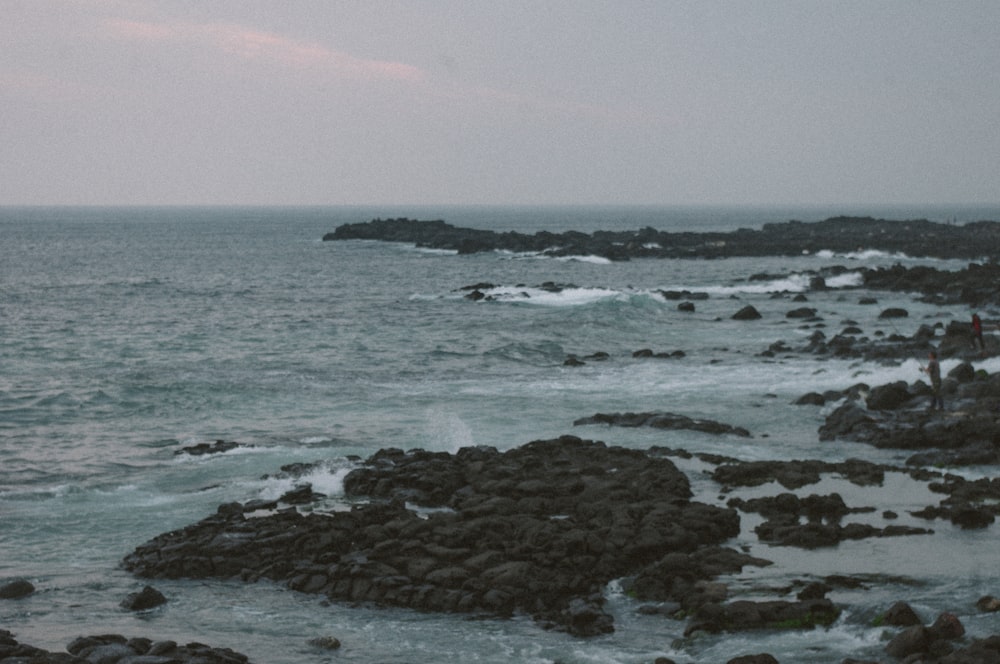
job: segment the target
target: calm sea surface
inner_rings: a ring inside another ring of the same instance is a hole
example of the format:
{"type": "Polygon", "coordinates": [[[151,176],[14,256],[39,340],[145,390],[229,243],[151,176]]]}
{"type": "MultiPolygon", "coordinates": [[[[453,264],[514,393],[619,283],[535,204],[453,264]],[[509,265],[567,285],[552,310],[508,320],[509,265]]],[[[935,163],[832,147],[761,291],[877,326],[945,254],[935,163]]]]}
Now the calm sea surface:
{"type": "MultiPolygon", "coordinates": [[[[730,579],[734,594],[756,598],[796,580],[836,573],[873,575],[873,590],[830,594],[846,610],[838,624],[823,630],[682,639],[684,623],[644,614],[612,584],[607,590],[618,631],[585,641],[542,631],[528,619],[484,620],[334,605],[272,585],[193,581],[157,581],[170,603],[149,615],[126,614],[117,604],[144,584],[118,568],[121,558],[150,537],[204,518],[224,502],[276,497],[293,486],[290,480],[260,479],[288,462],[324,462],[308,481],[338,505],[350,455],[366,456],[385,446],[454,451],[465,445],[512,446],[569,433],[638,449],[660,445],[751,459],[865,459],[902,465],[907,455],[844,442],[820,443],[816,432],[825,412],[790,403],[805,392],[920,378],[917,357],[894,366],[806,357],[768,361],[757,355],[779,339],[793,346],[813,333],[786,318],[793,294],[809,285],[803,271],[829,266],[926,265],[957,269],[963,264],[869,253],[850,256],[807,255],[790,259],[647,260],[613,263],[587,256],[564,260],[498,253],[467,256],[379,242],[320,242],[337,225],[380,217],[441,218],[455,225],[525,232],[604,229],[727,230],[795,219],[813,221],[841,213],[962,223],[1000,217],[1000,208],[860,208],[448,207],[434,208],[0,208],[0,581],[27,577],[39,590],[25,600],[0,602],[0,624],[24,642],[60,651],[75,636],[111,632],[234,648],[259,663],[328,662],[650,662],[662,655],[680,662],[720,662],[740,654],[770,651],[781,661],[840,662],[847,656],[879,658],[886,638],[870,621],[897,599],[907,599],[928,622],[944,609],[958,614],[973,637],[1000,632],[1000,616],[979,614],[972,604],[983,594],[996,593],[996,529],[964,532],[934,521],[935,536],[860,541],[810,553],[757,543],[752,516],[743,515],[744,535],[734,543],[777,563],[730,579]],[[746,427],[753,439],[572,425],[581,416],[625,410],[665,410],[746,427]],[[239,451],[198,458],[175,454],[181,447],[219,439],[244,443],[239,451]],[[709,292],[692,315],[657,293],[662,288],[709,292]],[[461,287],[482,282],[495,284],[492,301],[470,302],[461,287]],[[344,642],[336,653],[316,652],[306,641],[329,634],[344,642]],[[680,361],[633,360],[633,350],[686,353],[680,361]],[[729,318],[746,303],[760,309],[764,319],[748,325],[729,318]],[[565,368],[565,358],[607,351],[610,360],[565,368]],[[537,288],[546,281],[565,285],[560,293],[537,288]]],[[[807,295],[832,334],[852,319],[866,332],[912,333],[921,323],[968,318],[965,307],[931,307],[904,295],[877,294],[879,307],[862,306],[850,273],[831,291],[807,295]],[[908,320],[878,321],[881,308],[899,305],[911,310],[908,320]]],[[[830,479],[801,493],[841,492],[849,505],[897,510],[900,524],[927,525],[906,513],[941,500],[922,485],[891,475],[884,488],[858,489],[830,479]]],[[[684,462],[700,500],[725,501],[695,462],[684,462]]],[[[991,476],[995,468],[962,469],[968,477],[991,476]]],[[[773,486],[744,495],[776,493],[773,486]]]]}

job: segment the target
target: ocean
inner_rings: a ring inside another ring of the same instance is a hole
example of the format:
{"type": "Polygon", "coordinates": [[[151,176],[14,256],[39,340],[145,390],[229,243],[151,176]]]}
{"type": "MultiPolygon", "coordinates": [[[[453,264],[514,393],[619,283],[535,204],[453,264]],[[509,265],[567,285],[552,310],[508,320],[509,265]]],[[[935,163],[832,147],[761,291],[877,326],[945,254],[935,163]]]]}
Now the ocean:
{"type": "MultiPolygon", "coordinates": [[[[356,207],[275,208],[0,208],[0,581],[28,578],[38,591],[22,600],[0,600],[0,625],[25,643],[59,651],[76,636],[105,633],[199,642],[241,651],[258,664],[317,662],[562,663],[721,662],[741,654],[770,652],[783,662],[840,662],[846,657],[878,659],[889,637],[872,620],[898,599],[909,601],[929,624],[942,610],[957,613],[971,637],[1000,633],[1000,614],[979,614],[973,603],[996,587],[996,529],[967,531],[907,514],[941,499],[902,474],[889,474],[885,487],[861,489],[829,478],[798,493],[841,492],[848,504],[898,510],[900,525],[932,526],[934,535],[857,541],[811,552],[761,544],[753,534],[754,515],[742,515],[744,533],[731,545],[776,562],[726,579],[738,597],[757,598],[798,580],[859,573],[878,581],[865,590],[831,592],[844,614],[831,628],[683,638],[684,622],[642,614],[614,582],[606,589],[617,632],[588,640],[542,630],[527,617],[500,620],[331,603],[268,583],[156,580],[169,604],[145,615],[123,611],[118,602],[146,584],[119,568],[122,558],[150,538],[208,516],[222,503],[280,496],[293,480],[264,478],[290,462],[322,462],[308,479],[333,508],[346,503],[341,482],[356,462],[383,447],[453,451],[475,444],[505,449],[567,433],[636,449],[659,445],[746,459],[864,459],[903,466],[908,453],[847,442],[819,442],[817,431],[827,410],[791,404],[803,393],[920,378],[918,357],[890,366],[854,360],[760,356],[774,341],[803,342],[813,331],[785,317],[794,294],[808,289],[807,271],[827,266],[931,265],[956,270],[964,263],[863,251],[846,256],[823,252],[789,258],[609,262],[591,255],[560,259],[497,252],[465,255],[373,241],[321,242],[339,224],[404,216],[501,231],[732,230],[794,219],[813,221],[841,214],[960,223],[1000,217],[1000,208],[947,206],[841,207],[356,207]],[[749,429],[751,439],[694,432],[575,426],[574,420],[597,413],[656,410],[712,419],[749,429]],[[237,450],[207,457],[176,454],[183,447],[218,440],[241,442],[237,450]],[[658,292],[684,289],[708,293],[691,314],[658,292]],[[333,635],[344,644],[337,652],[316,651],[308,640],[333,635]],[[764,315],[758,322],[733,321],[731,315],[749,303],[764,315]],[[608,360],[565,367],[566,357],[608,352],[608,360]],[[471,301],[464,286],[492,283],[489,300],[471,301]],[[669,360],[633,358],[633,351],[685,353],[669,360]]],[[[806,293],[831,334],[853,319],[864,331],[911,334],[922,324],[969,319],[966,306],[932,306],[906,294],[866,293],[849,271],[827,291],[806,293]],[[907,319],[878,320],[888,305],[908,308],[907,319]],[[858,304],[864,294],[879,298],[877,307],[858,304]]],[[[701,501],[725,503],[700,462],[677,460],[701,501]]],[[[964,468],[955,472],[969,478],[993,476],[995,468],[964,468]]],[[[765,485],[738,495],[767,495],[783,489],[765,485]]]]}

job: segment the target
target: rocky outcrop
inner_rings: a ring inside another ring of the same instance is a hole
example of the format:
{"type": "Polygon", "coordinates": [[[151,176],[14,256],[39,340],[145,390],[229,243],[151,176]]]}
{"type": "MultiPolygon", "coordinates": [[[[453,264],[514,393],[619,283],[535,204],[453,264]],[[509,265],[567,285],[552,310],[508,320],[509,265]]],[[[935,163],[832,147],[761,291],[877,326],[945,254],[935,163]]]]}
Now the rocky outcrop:
{"type": "Polygon", "coordinates": [[[936,506],[930,506],[922,510],[913,512],[914,516],[929,519],[946,519],[964,529],[978,529],[992,525],[1000,514],[1000,478],[982,478],[975,480],[967,480],[961,477],[948,474],[939,481],[930,483],[929,488],[934,492],[948,495],[936,506]]]}
{"type": "MultiPolygon", "coordinates": [[[[378,452],[345,478],[345,493],[374,499],[347,512],[302,514],[291,506],[254,512],[257,506],[222,505],[216,514],[188,527],[155,538],[124,558],[124,567],[142,577],[273,579],[301,592],[320,593],[334,600],[366,602],[445,612],[531,615],[542,625],[585,637],[613,630],[612,617],[603,610],[603,589],[610,580],[647,573],[670,555],[694,555],[706,548],[713,550],[740,531],[736,511],[693,502],[687,478],[666,458],[566,436],[555,440],[539,441],[502,453],[493,448],[465,448],[454,454],[389,449],[378,452]]],[[[729,564],[751,564],[752,559],[737,554],[729,564]]]]}
{"type": "Polygon", "coordinates": [[[204,455],[225,453],[245,446],[237,442],[233,441],[216,440],[213,444],[205,443],[200,443],[195,445],[183,447],[175,452],[175,455],[186,454],[192,456],[200,456],[204,455]]]}
{"type": "Polygon", "coordinates": [[[35,592],[35,587],[31,582],[24,579],[17,579],[0,585],[0,599],[20,599],[29,595],[35,592]]]}
{"type": "Polygon", "coordinates": [[[996,355],[1000,350],[1000,345],[988,335],[986,339],[985,351],[973,351],[970,324],[960,321],[952,321],[947,324],[921,325],[912,336],[900,335],[893,325],[892,334],[885,335],[881,329],[867,335],[854,321],[845,321],[843,329],[830,337],[822,330],[816,329],[805,341],[790,345],[780,339],[760,354],[767,357],[805,353],[817,356],[844,359],[857,359],[885,363],[897,363],[914,358],[925,361],[930,351],[936,351],[940,359],[965,358],[972,357],[976,359],[996,355]]]}
{"type": "Polygon", "coordinates": [[[662,429],[679,430],[683,429],[715,434],[726,434],[744,437],[751,437],[750,432],[742,427],[738,427],[712,420],[691,418],[687,416],[665,412],[645,412],[643,413],[615,413],[609,414],[599,413],[592,416],[578,419],[574,421],[574,426],[602,424],[625,427],[648,427],[662,429]]]}
{"type": "Polygon", "coordinates": [[[227,648],[215,648],[199,643],[180,645],[170,640],[154,640],[147,638],[129,638],[115,634],[79,637],[67,645],[66,652],[58,653],[48,651],[18,642],[10,631],[0,629],[0,662],[43,664],[92,664],[96,662],[111,664],[121,662],[149,664],[246,664],[250,661],[247,656],[227,648]]]}
{"type": "MultiPolygon", "coordinates": [[[[944,388],[948,410],[927,412],[928,387],[920,381],[912,385],[895,383],[871,389],[866,403],[850,399],[827,416],[819,431],[821,440],[848,440],[867,443],[882,448],[915,450],[907,460],[907,468],[914,468],[1000,464],[1000,375],[973,370],[970,365],[960,365],[948,373],[944,388]]],[[[989,479],[970,480],[946,474],[941,480],[928,484],[932,491],[948,495],[940,504],[911,512],[915,516],[930,520],[943,518],[964,529],[986,528],[994,523],[1000,514],[1000,482],[989,479]]]]}
{"type": "Polygon", "coordinates": [[[131,611],[145,611],[165,604],[167,600],[163,594],[154,588],[147,585],[142,590],[128,595],[121,603],[121,607],[131,611]]]}
{"type": "Polygon", "coordinates": [[[758,629],[808,629],[821,625],[825,626],[833,623],[841,613],[828,598],[794,601],[783,600],[761,601],[738,600],[730,603],[714,604],[706,604],[697,611],[690,621],[684,632],[686,637],[700,631],[712,633],[743,631],[758,629]]]}
{"type": "Polygon", "coordinates": [[[828,462],[815,460],[767,461],[749,461],[723,460],[711,474],[712,478],[727,490],[737,487],[755,487],[774,481],[788,489],[796,489],[820,482],[822,474],[835,474],[859,486],[877,486],[883,483],[885,471],[896,470],[891,467],[857,459],[849,459],[843,462],[828,462]]]}
{"type": "MultiPolygon", "coordinates": [[[[965,658],[969,653],[961,657],[949,657],[954,647],[949,643],[964,636],[965,628],[956,616],[950,613],[941,613],[932,625],[926,626],[920,624],[912,625],[894,636],[887,645],[885,649],[890,656],[900,659],[907,658],[907,661],[918,661],[910,658],[920,655],[932,655],[945,656],[940,659],[936,657],[930,661],[941,662],[984,662],[997,661],[995,655],[987,659],[965,658]]],[[[921,656],[919,661],[929,661],[921,656]]]]}
{"type": "Polygon", "coordinates": [[[842,517],[854,513],[868,513],[877,511],[874,507],[848,508],[840,495],[835,493],[824,496],[814,494],[803,498],[787,492],[776,496],[746,500],[736,499],[729,501],[728,505],[745,511],[758,512],[767,519],[754,528],[759,540],[770,543],[809,549],[833,546],[845,540],[908,535],[932,534],[931,530],[920,528],[892,525],[881,528],[867,524],[854,523],[840,524],[842,517]]]}
{"type": "MultiPolygon", "coordinates": [[[[954,304],[963,303],[975,307],[1000,304],[1000,264],[994,262],[970,263],[966,268],[956,271],[942,270],[927,266],[904,267],[898,264],[888,268],[866,269],[863,273],[863,283],[866,288],[898,292],[919,293],[924,301],[939,304],[954,304]]],[[[967,256],[971,259],[997,255],[996,249],[984,247],[980,253],[967,256]]]]}
{"type": "Polygon", "coordinates": [[[847,253],[862,248],[927,257],[973,259],[1000,253],[1000,223],[990,222],[953,226],[923,220],[895,221],[861,217],[834,217],[821,222],[805,223],[798,221],[765,224],[760,230],[745,229],[729,232],[665,232],[649,227],[634,231],[598,231],[591,234],[574,231],[560,233],[538,232],[533,235],[456,227],[441,220],[423,221],[401,218],[346,224],[323,236],[324,241],[361,239],[411,243],[424,247],[470,253],[498,250],[537,253],[555,256],[594,255],[613,260],[627,260],[633,258],[717,258],[739,256],[790,256],[826,250],[847,253]]]}
{"type": "Polygon", "coordinates": [[[942,386],[946,407],[944,412],[927,410],[930,400],[930,387],[922,381],[912,383],[898,382],[872,388],[865,402],[848,400],[828,415],[819,430],[820,439],[826,441],[837,439],[864,442],[880,448],[919,450],[909,461],[915,465],[954,465],[991,464],[1000,462],[1000,375],[976,371],[969,365],[960,365],[947,374],[942,386]]]}
{"type": "Polygon", "coordinates": [[[751,305],[746,305],[734,314],[732,315],[732,319],[745,321],[750,320],[758,320],[762,317],[758,310],[751,305]]]}

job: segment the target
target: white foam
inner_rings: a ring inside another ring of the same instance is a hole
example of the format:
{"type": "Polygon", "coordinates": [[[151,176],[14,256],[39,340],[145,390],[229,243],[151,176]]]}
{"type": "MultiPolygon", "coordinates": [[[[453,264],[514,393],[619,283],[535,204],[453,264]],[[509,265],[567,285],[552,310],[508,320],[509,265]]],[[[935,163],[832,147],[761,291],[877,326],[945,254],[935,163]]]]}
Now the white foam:
{"type": "Polygon", "coordinates": [[[312,484],[314,490],[329,496],[340,496],[344,494],[344,480],[346,476],[353,468],[347,467],[340,467],[334,469],[318,471],[305,476],[304,479],[312,484]]]}
{"type": "Polygon", "coordinates": [[[296,487],[308,483],[314,491],[331,497],[344,496],[344,479],[353,467],[347,466],[329,466],[321,463],[310,472],[297,477],[267,478],[260,490],[260,497],[265,500],[275,500],[296,487]]]}
{"type": "Polygon", "coordinates": [[[547,256],[541,255],[536,252],[515,252],[508,250],[499,249],[494,252],[500,258],[509,260],[516,259],[525,259],[546,258],[550,258],[547,256]]]}
{"type": "MultiPolygon", "coordinates": [[[[250,445],[241,445],[229,450],[218,452],[210,452],[198,454],[180,453],[176,454],[173,460],[176,463],[204,463],[220,457],[228,457],[244,455],[259,454],[269,452],[268,448],[250,445]]],[[[188,445],[184,447],[193,446],[206,441],[198,441],[197,440],[188,445]]]]}
{"type": "Polygon", "coordinates": [[[859,272],[846,272],[839,275],[828,278],[825,281],[827,287],[832,288],[848,288],[861,286],[863,282],[863,275],[859,272]]]}
{"type": "Polygon", "coordinates": [[[514,287],[499,286],[494,288],[482,290],[483,294],[495,301],[507,301],[526,302],[543,306],[579,306],[610,299],[624,299],[628,297],[620,291],[600,288],[565,288],[559,291],[551,291],[539,288],[527,287],[520,288],[514,287]]]}
{"type": "Polygon", "coordinates": [[[802,292],[809,289],[811,277],[801,274],[793,274],[783,278],[767,281],[754,281],[732,285],[699,287],[698,290],[712,294],[728,296],[734,294],[746,293],[751,294],[761,294],[777,292],[802,292]]]}
{"type": "MultiPolygon", "coordinates": [[[[750,281],[727,285],[688,287],[674,286],[666,290],[686,290],[706,292],[711,294],[725,296],[737,294],[763,294],[781,292],[804,292],[810,290],[813,274],[794,273],[780,278],[769,280],[750,281]]],[[[850,288],[862,285],[862,273],[855,271],[851,271],[825,279],[826,287],[831,288],[850,288]]]]}
{"type": "Polygon", "coordinates": [[[848,252],[836,252],[824,249],[816,252],[815,256],[822,259],[842,258],[865,261],[885,259],[900,260],[913,260],[913,258],[906,254],[901,252],[888,252],[872,249],[864,249],[848,252]]]}
{"type": "Polygon", "coordinates": [[[579,256],[563,256],[557,257],[557,260],[565,262],[579,262],[605,265],[613,263],[610,259],[601,256],[593,255],[581,255],[579,256]]]}
{"type": "Polygon", "coordinates": [[[26,488],[22,490],[10,490],[0,491],[0,498],[7,499],[12,499],[59,498],[80,491],[76,486],[67,484],[60,484],[51,486],[34,488],[26,488]]]}
{"type": "Polygon", "coordinates": [[[411,243],[392,243],[407,251],[424,254],[433,255],[446,255],[450,256],[459,254],[458,250],[450,249],[444,249],[418,246],[411,243]]]}
{"type": "Polygon", "coordinates": [[[427,433],[432,447],[443,451],[456,452],[461,448],[473,446],[475,443],[471,429],[457,414],[438,407],[433,407],[426,410],[427,422],[427,433]]]}

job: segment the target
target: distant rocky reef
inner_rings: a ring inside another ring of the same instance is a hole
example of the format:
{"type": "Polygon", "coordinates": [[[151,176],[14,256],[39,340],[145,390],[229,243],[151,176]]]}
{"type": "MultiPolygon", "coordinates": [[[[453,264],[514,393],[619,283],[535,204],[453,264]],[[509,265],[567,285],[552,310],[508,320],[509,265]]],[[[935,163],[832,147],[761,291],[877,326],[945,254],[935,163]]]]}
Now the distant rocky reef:
{"type": "Polygon", "coordinates": [[[961,225],[951,225],[922,220],[897,221],[862,217],[835,217],[817,222],[792,221],[766,224],[759,230],[742,228],[732,232],[667,232],[648,227],[631,231],[597,231],[591,234],[575,231],[556,233],[542,231],[528,234],[456,227],[442,220],[422,221],[405,218],[389,219],[342,225],[323,237],[324,241],[360,239],[413,243],[421,247],[450,250],[465,254],[498,250],[538,253],[554,256],[594,255],[617,261],[639,258],[718,258],[742,256],[789,256],[828,250],[841,253],[863,250],[876,250],[893,253],[900,252],[913,256],[971,260],[1000,254],[1000,222],[982,221],[961,225]]]}

